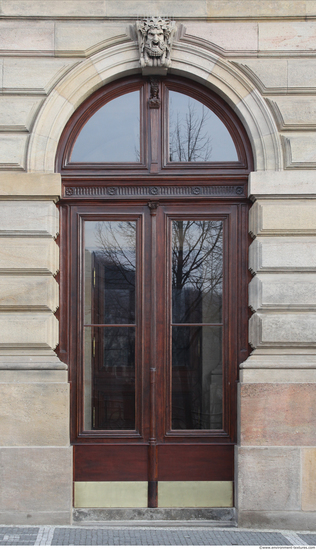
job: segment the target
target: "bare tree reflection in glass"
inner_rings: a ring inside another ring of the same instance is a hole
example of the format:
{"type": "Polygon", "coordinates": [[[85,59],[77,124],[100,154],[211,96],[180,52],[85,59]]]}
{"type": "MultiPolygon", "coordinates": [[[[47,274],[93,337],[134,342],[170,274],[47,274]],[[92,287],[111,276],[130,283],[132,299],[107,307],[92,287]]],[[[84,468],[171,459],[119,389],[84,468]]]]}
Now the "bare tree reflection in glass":
{"type": "Polygon", "coordinates": [[[207,220],[197,220],[193,221],[175,220],[173,224],[172,241],[172,357],[173,370],[172,383],[172,429],[220,429],[222,425],[222,303],[223,265],[223,243],[222,239],[223,229],[221,221],[207,220]]]}
{"type": "Polygon", "coordinates": [[[85,404],[87,423],[89,418],[89,404],[93,403],[93,429],[135,429],[135,291],[136,269],[136,222],[122,221],[112,221],[90,222],[86,221],[85,226],[85,253],[86,281],[92,271],[91,292],[85,283],[85,318],[93,327],[86,326],[85,352],[85,404]]]}
{"type": "Polygon", "coordinates": [[[238,157],[235,145],[231,136],[225,125],[215,113],[205,106],[199,101],[181,93],[173,91],[169,91],[169,162],[208,162],[237,161],[238,157]]]}

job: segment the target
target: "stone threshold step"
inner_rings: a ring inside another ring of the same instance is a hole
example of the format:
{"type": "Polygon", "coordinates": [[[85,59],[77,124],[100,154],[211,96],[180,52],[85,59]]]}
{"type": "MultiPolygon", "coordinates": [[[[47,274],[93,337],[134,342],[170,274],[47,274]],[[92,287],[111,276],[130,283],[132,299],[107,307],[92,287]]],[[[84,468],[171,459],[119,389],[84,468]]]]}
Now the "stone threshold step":
{"type": "Polygon", "coordinates": [[[73,524],[87,525],[88,524],[120,525],[141,526],[148,526],[149,521],[152,525],[165,527],[174,526],[201,526],[228,527],[237,525],[235,508],[131,508],[73,508],[73,524]]]}

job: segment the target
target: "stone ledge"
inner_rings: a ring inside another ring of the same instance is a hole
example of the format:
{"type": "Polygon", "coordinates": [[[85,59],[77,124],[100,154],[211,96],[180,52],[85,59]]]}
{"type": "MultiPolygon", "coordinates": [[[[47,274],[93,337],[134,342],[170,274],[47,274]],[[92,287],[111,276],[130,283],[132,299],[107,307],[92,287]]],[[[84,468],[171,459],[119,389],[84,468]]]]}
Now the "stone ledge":
{"type": "Polygon", "coordinates": [[[0,371],[5,370],[53,370],[67,370],[68,366],[59,359],[54,352],[51,356],[42,355],[23,354],[20,349],[18,354],[16,350],[10,350],[8,355],[4,354],[3,349],[0,358],[0,371]]]}
{"type": "Polygon", "coordinates": [[[80,524],[89,524],[96,522],[133,522],[133,526],[137,522],[142,522],[146,525],[148,521],[161,523],[167,521],[173,524],[179,521],[184,521],[195,524],[207,521],[210,526],[214,523],[223,526],[223,522],[229,526],[236,526],[236,512],[235,508],[134,508],[77,508],[73,510],[73,522],[80,524]]]}
{"type": "Polygon", "coordinates": [[[240,364],[240,369],[316,369],[316,354],[304,354],[300,353],[296,354],[290,354],[252,355],[248,357],[246,361],[240,364]]]}
{"type": "Polygon", "coordinates": [[[311,368],[307,369],[299,368],[293,368],[289,369],[285,368],[281,369],[275,368],[270,368],[266,369],[262,368],[257,369],[251,368],[253,369],[245,369],[240,371],[240,382],[244,384],[256,384],[260,383],[269,384],[283,383],[300,384],[309,384],[311,383],[316,384],[316,370],[311,368]]]}

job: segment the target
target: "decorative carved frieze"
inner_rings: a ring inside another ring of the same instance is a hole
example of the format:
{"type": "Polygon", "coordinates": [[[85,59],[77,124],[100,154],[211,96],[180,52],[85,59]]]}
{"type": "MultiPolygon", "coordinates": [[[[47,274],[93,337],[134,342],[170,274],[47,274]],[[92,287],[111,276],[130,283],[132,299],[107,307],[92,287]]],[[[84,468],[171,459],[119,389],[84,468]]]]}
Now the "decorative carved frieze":
{"type": "Polygon", "coordinates": [[[71,197],[78,198],[76,197],[107,198],[129,198],[154,196],[165,197],[204,197],[215,196],[224,197],[245,196],[243,186],[233,185],[220,186],[194,185],[179,186],[173,185],[138,185],[132,186],[128,185],[108,186],[67,186],[64,190],[64,196],[67,198],[71,197]]]}
{"type": "Polygon", "coordinates": [[[171,64],[171,50],[176,27],[174,22],[169,19],[160,17],[148,17],[136,22],[136,26],[138,37],[140,57],[140,63],[144,74],[162,74],[166,73],[171,64]]]}

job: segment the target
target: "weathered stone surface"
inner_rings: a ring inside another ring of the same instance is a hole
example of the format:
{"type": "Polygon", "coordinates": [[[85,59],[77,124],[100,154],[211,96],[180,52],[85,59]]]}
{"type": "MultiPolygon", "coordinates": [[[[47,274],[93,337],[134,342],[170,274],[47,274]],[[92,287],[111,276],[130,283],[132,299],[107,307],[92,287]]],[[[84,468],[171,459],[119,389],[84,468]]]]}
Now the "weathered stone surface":
{"type": "MultiPolygon", "coordinates": [[[[80,89],[74,89],[73,82],[70,81],[62,82],[56,86],[56,91],[60,95],[59,99],[56,95],[55,102],[57,106],[59,100],[59,109],[64,105],[67,107],[67,103],[71,107],[70,103],[76,107],[81,103],[82,97],[86,91],[86,96],[90,95],[92,90],[99,88],[101,86],[102,80],[96,68],[90,60],[85,63],[84,77],[86,81],[81,83],[80,89]]],[[[50,116],[52,116],[48,120],[54,121],[55,107],[50,116]]],[[[45,126],[47,123],[47,117],[45,119],[45,126]]]]}
{"type": "Polygon", "coordinates": [[[279,314],[271,313],[266,314],[256,313],[252,316],[249,322],[249,341],[253,348],[285,347],[316,347],[315,337],[316,323],[316,313],[300,313],[298,312],[294,314],[290,313],[279,314]]]}
{"type": "Polygon", "coordinates": [[[288,81],[288,62],[286,59],[268,58],[246,59],[234,63],[244,71],[257,85],[260,89],[265,90],[286,89],[288,81]]]}
{"type": "Polygon", "coordinates": [[[4,91],[20,90],[24,93],[33,92],[41,93],[46,95],[51,89],[71,68],[77,62],[76,59],[41,57],[37,58],[31,57],[10,57],[3,60],[3,83],[4,91]]]}
{"type": "Polygon", "coordinates": [[[294,171],[278,171],[280,172],[263,171],[251,172],[249,176],[249,195],[254,198],[262,198],[271,196],[276,198],[280,196],[286,198],[290,196],[299,197],[304,195],[316,197],[316,182],[314,173],[312,171],[300,170],[296,170],[294,171]]]}
{"type": "Polygon", "coordinates": [[[32,313],[28,312],[13,313],[5,312],[0,313],[0,349],[5,348],[13,348],[17,347],[29,349],[34,349],[51,350],[55,349],[58,343],[58,322],[53,313],[45,312],[40,313],[36,312],[32,313]]]}
{"type": "Polygon", "coordinates": [[[59,383],[26,383],[22,384],[0,383],[0,415],[1,419],[0,446],[69,446],[69,384],[59,383]]]}
{"type": "Polygon", "coordinates": [[[276,511],[272,512],[264,511],[248,511],[240,510],[238,513],[238,526],[240,527],[252,529],[280,529],[280,525],[284,529],[295,530],[293,531],[315,530],[316,517],[316,513],[310,513],[299,511],[276,511]]]}
{"type": "Polygon", "coordinates": [[[67,447],[43,448],[38,447],[28,448],[8,447],[0,449],[0,467],[1,475],[0,498],[0,520],[6,522],[10,517],[11,523],[19,523],[22,519],[27,523],[35,523],[34,519],[42,518],[42,523],[50,524],[50,520],[58,517],[70,521],[72,482],[72,448],[67,447]]]}
{"type": "Polygon", "coordinates": [[[316,124],[316,108],[313,96],[305,97],[281,96],[279,97],[273,97],[269,102],[277,118],[280,129],[288,129],[313,128],[316,124]]]}
{"type": "Polygon", "coordinates": [[[20,235],[49,236],[56,237],[59,229],[58,222],[58,211],[54,203],[49,201],[11,201],[7,200],[0,202],[0,235],[20,235]]]}
{"type": "Polygon", "coordinates": [[[0,168],[3,170],[16,169],[25,169],[25,164],[26,148],[28,140],[29,135],[22,133],[18,134],[2,133],[0,136],[0,168]]]}
{"type": "Polygon", "coordinates": [[[269,21],[271,22],[259,22],[259,50],[297,51],[312,50],[316,49],[316,26],[314,21],[305,22],[301,21],[275,22],[269,21]]]}
{"type": "Polygon", "coordinates": [[[0,240],[0,273],[16,271],[25,271],[35,273],[46,273],[56,274],[59,268],[59,248],[52,237],[43,238],[29,237],[30,238],[8,237],[2,237],[0,240]]]}
{"type": "Polygon", "coordinates": [[[286,150],[286,166],[288,167],[293,166],[300,167],[304,166],[308,167],[312,167],[316,166],[316,155],[315,151],[316,143],[315,132],[304,132],[298,133],[293,134],[287,133],[284,137],[285,144],[286,150]]]}
{"type": "MultiPolygon", "coordinates": [[[[0,384],[67,384],[68,380],[68,372],[65,370],[46,370],[50,367],[44,360],[41,366],[44,367],[40,370],[26,370],[25,368],[22,370],[16,370],[10,369],[2,370],[4,366],[2,361],[0,361],[0,384]]],[[[18,365],[21,366],[25,365],[18,365]]]]}
{"type": "Polygon", "coordinates": [[[23,309],[29,310],[33,309],[40,310],[50,310],[54,312],[57,310],[59,302],[59,286],[53,277],[49,276],[15,276],[9,275],[0,277],[0,309],[16,310],[23,309]]]}
{"type": "Polygon", "coordinates": [[[283,0],[272,3],[268,0],[234,0],[233,4],[230,0],[207,0],[208,13],[209,17],[217,17],[222,18],[226,16],[230,18],[233,17],[239,18],[248,17],[256,18],[273,16],[274,17],[287,17],[290,15],[305,15],[306,11],[306,2],[283,0]]]}
{"type": "Polygon", "coordinates": [[[0,22],[0,50],[10,51],[14,52],[21,51],[31,52],[29,51],[49,52],[53,53],[54,47],[54,22],[48,21],[12,21],[8,20],[0,22]]]}
{"type": "Polygon", "coordinates": [[[301,450],[302,454],[302,510],[307,511],[316,511],[316,448],[305,448],[301,450]]]}
{"type": "Polygon", "coordinates": [[[249,249],[249,268],[254,273],[268,271],[316,271],[316,237],[266,237],[262,238],[258,237],[251,245],[249,249]]]}
{"type": "Polygon", "coordinates": [[[291,58],[286,61],[288,68],[288,86],[291,88],[296,88],[300,89],[305,88],[312,88],[312,89],[316,87],[316,59],[312,58],[291,58]]]}
{"type": "Polygon", "coordinates": [[[296,446],[316,445],[316,438],[315,421],[316,417],[315,384],[264,384],[242,384],[240,389],[241,393],[241,410],[240,414],[241,430],[241,445],[265,446],[290,445],[296,446]]]}
{"type": "Polygon", "coordinates": [[[60,174],[41,174],[14,172],[0,172],[0,197],[20,196],[27,197],[42,196],[46,198],[49,197],[59,197],[61,193],[61,179],[60,174]]]}
{"type": "Polygon", "coordinates": [[[6,16],[50,16],[69,17],[73,18],[86,16],[87,17],[104,17],[106,14],[106,5],[103,0],[89,0],[89,2],[74,0],[50,0],[49,4],[42,0],[1,0],[4,2],[1,5],[2,14],[6,16]]]}
{"type": "Polygon", "coordinates": [[[273,511],[281,511],[300,510],[301,506],[300,499],[300,450],[298,449],[280,447],[269,448],[237,447],[238,457],[238,508],[240,511],[247,510],[256,511],[260,510],[273,511]]]}
{"type": "Polygon", "coordinates": [[[312,311],[316,309],[316,293],[315,274],[302,273],[298,274],[291,274],[287,273],[279,274],[273,274],[261,273],[253,278],[249,285],[249,305],[253,311],[264,309],[269,309],[300,310],[304,309],[312,311]]]}
{"type": "Polygon", "coordinates": [[[264,200],[256,201],[250,210],[249,227],[250,232],[253,236],[262,235],[266,236],[273,235],[285,235],[289,234],[296,235],[300,234],[305,235],[311,235],[316,234],[316,226],[315,205],[314,201],[307,199],[303,200],[264,200]]]}
{"type": "Polygon", "coordinates": [[[206,40],[222,49],[229,51],[237,51],[242,50],[257,51],[258,47],[258,25],[254,22],[242,22],[209,23],[188,21],[185,26],[186,28],[186,34],[195,36],[206,40]]]}
{"type": "Polygon", "coordinates": [[[24,96],[0,96],[0,130],[5,132],[8,131],[28,131],[30,130],[37,111],[43,99],[40,98],[24,96]]]}
{"type": "Polygon", "coordinates": [[[124,0],[115,0],[117,1],[110,0],[107,4],[107,9],[106,14],[108,17],[112,17],[124,15],[124,17],[128,16],[137,17],[138,14],[149,14],[154,15],[169,14],[173,17],[181,17],[181,15],[185,15],[187,17],[205,16],[207,15],[205,2],[198,0],[192,4],[191,0],[184,0],[180,3],[169,0],[161,0],[158,2],[153,2],[149,0],[130,0],[127,2],[124,0]]]}
{"type": "Polygon", "coordinates": [[[126,31],[127,24],[123,23],[112,23],[107,25],[102,21],[70,21],[72,22],[57,21],[55,25],[55,51],[60,52],[78,55],[85,55],[92,49],[96,49],[97,45],[103,43],[118,36],[127,38],[126,31]]]}

